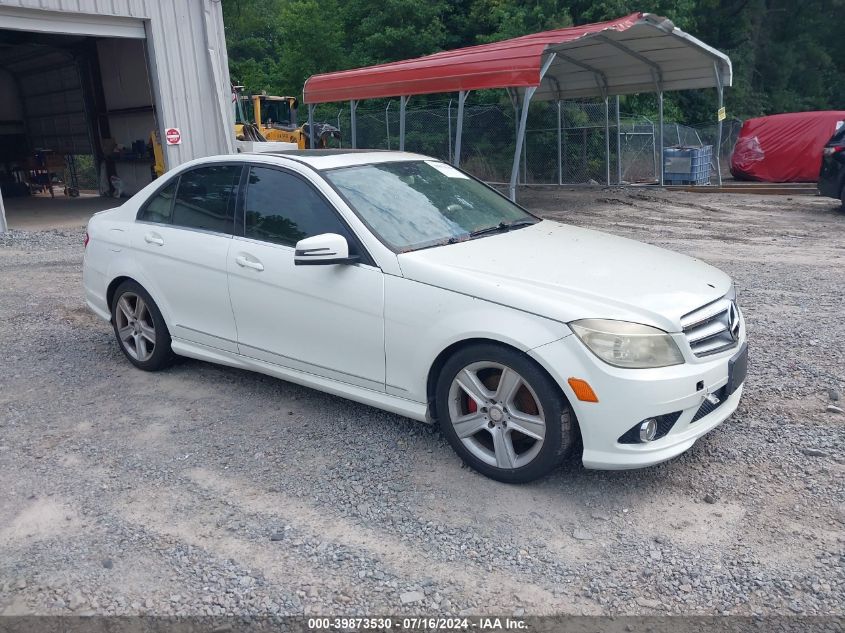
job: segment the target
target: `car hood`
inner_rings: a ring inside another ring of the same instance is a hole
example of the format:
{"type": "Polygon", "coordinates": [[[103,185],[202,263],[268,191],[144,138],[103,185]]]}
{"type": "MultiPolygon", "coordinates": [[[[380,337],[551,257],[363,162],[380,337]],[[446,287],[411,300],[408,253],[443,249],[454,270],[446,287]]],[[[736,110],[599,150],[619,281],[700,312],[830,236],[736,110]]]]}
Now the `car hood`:
{"type": "Polygon", "coordinates": [[[649,324],[671,332],[681,331],[680,319],[684,314],[726,295],[732,282],[723,272],[699,260],[632,240],[600,232],[544,220],[532,226],[443,246],[399,254],[399,262],[405,278],[498,303],[564,322],[585,318],[616,319],[649,324]]]}

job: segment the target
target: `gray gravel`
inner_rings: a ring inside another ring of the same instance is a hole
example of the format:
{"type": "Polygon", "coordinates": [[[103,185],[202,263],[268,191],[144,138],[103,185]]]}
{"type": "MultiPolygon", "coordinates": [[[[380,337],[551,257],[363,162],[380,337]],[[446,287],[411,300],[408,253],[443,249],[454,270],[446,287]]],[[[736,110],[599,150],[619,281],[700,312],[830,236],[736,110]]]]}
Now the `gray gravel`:
{"type": "Polygon", "coordinates": [[[750,332],[752,361],[746,393],[736,416],[675,461],[638,472],[596,472],[573,464],[532,485],[507,487],[464,469],[438,432],[416,422],[260,375],[188,360],[159,375],[136,371],[121,356],[108,325],[95,319],[83,305],[81,287],[82,230],[16,232],[0,237],[0,482],[0,613],[195,614],[551,613],[842,614],[845,603],[845,415],[830,410],[845,387],[844,343],[845,214],[823,199],[566,190],[529,193],[522,202],[546,215],[663,245],[707,260],[735,276],[750,332]]]}

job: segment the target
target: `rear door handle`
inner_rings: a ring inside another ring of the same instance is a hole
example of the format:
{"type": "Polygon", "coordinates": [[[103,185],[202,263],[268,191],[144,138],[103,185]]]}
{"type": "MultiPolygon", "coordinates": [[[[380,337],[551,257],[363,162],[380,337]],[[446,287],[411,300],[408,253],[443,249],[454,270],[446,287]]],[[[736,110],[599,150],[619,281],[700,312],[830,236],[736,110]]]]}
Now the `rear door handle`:
{"type": "Polygon", "coordinates": [[[240,255],[235,258],[236,263],[240,266],[253,269],[257,271],[263,271],[264,267],[262,263],[248,259],[247,257],[240,255]]]}
{"type": "Polygon", "coordinates": [[[164,240],[159,235],[152,233],[147,233],[144,237],[145,242],[149,244],[154,244],[160,246],[164,246],[164,240]]]}

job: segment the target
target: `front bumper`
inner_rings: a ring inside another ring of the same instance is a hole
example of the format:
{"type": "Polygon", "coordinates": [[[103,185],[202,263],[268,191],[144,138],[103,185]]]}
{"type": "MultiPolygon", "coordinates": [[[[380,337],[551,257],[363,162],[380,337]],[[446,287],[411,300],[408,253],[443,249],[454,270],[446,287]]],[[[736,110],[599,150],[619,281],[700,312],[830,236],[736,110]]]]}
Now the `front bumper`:
{"type": "Polygon", "coordinates": [[[528,352],[549,371],[564,391],[578,419],[584,447],[582,460],[585,467],[599,469],[626,469],[650,466],[670,459],[689,449],[697,439],[720,424],[736,410],[743,390],[742,385],[708,414],[693,421],[708,394],[714,393],[727,384],[729,360],[745,342],[744,322],[741,329],[742,336],[736,347],[724,353],[701,359],[690,356],[685,364],[655,369],[623,369],[610,366],[597,358],[574,335],[534,349],[528,352]],[[617,441],[625,432],[647,418],[671,414],[680,411],[680,415],[666,436],[647,443],[627,444],[617,441]],[[593,403],[578,400],[567,381],[571,377],[587,380],[600,401],[593,403]]]}

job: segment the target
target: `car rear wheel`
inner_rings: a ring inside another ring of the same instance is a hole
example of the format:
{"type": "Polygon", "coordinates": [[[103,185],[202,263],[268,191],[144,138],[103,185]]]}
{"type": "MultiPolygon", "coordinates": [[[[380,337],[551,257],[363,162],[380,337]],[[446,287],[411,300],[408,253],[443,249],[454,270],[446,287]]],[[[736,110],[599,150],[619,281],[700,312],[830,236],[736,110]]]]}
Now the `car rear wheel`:
{"type": "Polygon", "coordinates": [[[147,371],[156,371],[172,364],[174,357],[171,347],[171,338],[158,307],[147,292],[136,282],[130,280],[122,283],[115,292],[112,303],[112,322],[115,334],[122,351],[133,365],[147,371]]]}
{"type": "Polygon", "coordinates": [[[441,429],[458,455],[472,468],[495,480],[512,483],[523,483],[542,477],[560,464],[570,453],[575,443],[574,417],[564,396],[552,380],[534,361],[516,350],[495,344],[479,344],[460,350],[445,363],[437,383],[436,404],[441,429]]]}

